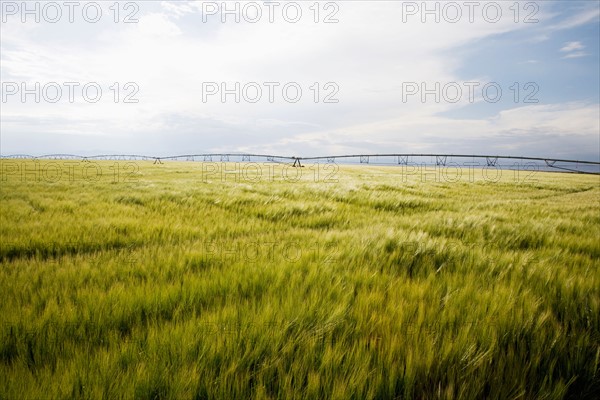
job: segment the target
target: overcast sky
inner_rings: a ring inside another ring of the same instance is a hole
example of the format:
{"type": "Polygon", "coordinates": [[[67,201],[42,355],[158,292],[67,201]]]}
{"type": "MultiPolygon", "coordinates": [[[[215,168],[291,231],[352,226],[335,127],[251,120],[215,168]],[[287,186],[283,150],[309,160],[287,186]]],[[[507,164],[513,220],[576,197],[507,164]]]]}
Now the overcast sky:
{"type": "Polygon", "coordinates": [[[78,154],[124,153],[163,155],[227,151],[302,156],[386,152],[482,153],[596,160],[600,159],[599,51],[600,1],[568,1],[428,2],[424,11],[423,2],[378,1],[294,2],[227,2],[228,14],[222,14],[221,2],[156,1],[63,3],[29,2],[25,11],[21,2],[2,1],[1,48],[1,154],[73,153],[78,154]]]}

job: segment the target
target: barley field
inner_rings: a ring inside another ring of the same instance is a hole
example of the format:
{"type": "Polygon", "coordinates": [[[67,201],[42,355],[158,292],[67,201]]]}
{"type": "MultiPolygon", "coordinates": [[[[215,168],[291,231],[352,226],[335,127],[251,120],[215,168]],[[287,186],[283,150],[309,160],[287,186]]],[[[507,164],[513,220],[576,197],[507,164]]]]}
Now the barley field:
{"type": "Polygon", "coordinates": [[[600,393],[600,176],[523,171],[452,170],[318,164],[292,169],[277,164],[119,161],[94,162],[3,159],[0,171],[0,399],[248,399],[592,399],[600,393]]]}

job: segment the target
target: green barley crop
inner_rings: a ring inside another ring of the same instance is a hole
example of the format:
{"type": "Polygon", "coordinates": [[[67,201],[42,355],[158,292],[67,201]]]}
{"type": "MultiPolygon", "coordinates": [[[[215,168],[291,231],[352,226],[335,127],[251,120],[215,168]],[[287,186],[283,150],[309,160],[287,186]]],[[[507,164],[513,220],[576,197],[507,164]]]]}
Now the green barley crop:
{"type": "Polygon", "coordinates": [[[314,165],[298,170],[279,166],[169,162],[162,165],[123,161],[82,162],[3,160],[0,170],[0,399],[26,398],[313,399],[415,398],[422,399],[566,399],[593,398],[600,393],[600,180],[598,176],[516,171],[446,170],[421,174],[395,167],[314,165]]]}

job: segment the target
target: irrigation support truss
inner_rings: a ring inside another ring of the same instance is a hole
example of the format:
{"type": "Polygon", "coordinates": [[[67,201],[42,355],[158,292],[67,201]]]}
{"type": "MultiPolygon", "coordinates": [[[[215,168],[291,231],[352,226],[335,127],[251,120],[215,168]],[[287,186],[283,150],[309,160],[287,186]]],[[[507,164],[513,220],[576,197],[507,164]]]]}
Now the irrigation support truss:
{"type": "MultiPolygon", "coordinates": [[[[232,159],[244,162],[261,161],[289,164],[294,167],[303,167],[302,162],[322,160],[327,163],[334,163],[339,160],[356,160],[361,164],[370,164],[375,158],[375,163],[381,163],[381,159],[393,159],[393,164],[402,165],[415,165],[411,160],[428,158],[437,166],[461,166],[451,161],[455,159],[464,160],[472,160],[471,166],[492,167],[500,167],[499,160],[511,160],[541,163],[550,169],[555,169],[575,173],[600,174],[600,161],[594,161],[563,159],[543,157],[462,154],[416,153],[353,154],[326,156],[319,156],[301,157],[246,153],[203,153],[201,154],[187,154],[171,156],[153,156],[130,154],[106,154],[86,156],[70,154],[51,154],[36,156],[23,154],[5,155],[0,155],[0,159],[28,159],[39,160],[43,159],[56,160],[80,160],[84,162],[89,162],[93,160],[108,160],[151,161],[155,164],[161,164],[165,161],[172,161],[231,162],[232,159]],[[591,167],[596,166],[599,171],[586,171],[580,168],[585,166],[591,167]],[[484,160],[486,163],[476,163],[475,160],[484,160]]],[[[464,166],[467,161],[463,161],[464,166]]]]}

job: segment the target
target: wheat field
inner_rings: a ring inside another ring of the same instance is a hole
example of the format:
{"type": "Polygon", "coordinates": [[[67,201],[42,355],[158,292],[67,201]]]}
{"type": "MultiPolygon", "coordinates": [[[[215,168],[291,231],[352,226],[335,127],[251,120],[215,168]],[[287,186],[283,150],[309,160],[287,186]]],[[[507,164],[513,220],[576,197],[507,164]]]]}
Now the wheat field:
{"type": "Polygon", "coordinates": [[[279,165],[230,163],[102,161],[94,162],[4,159],[0,168],[0,399],[119,398],[168,399],[481,399],[593,399],[600,391],[600,176],[524,171],[469,170],[316,164],[294,169],[279,165]]]}

